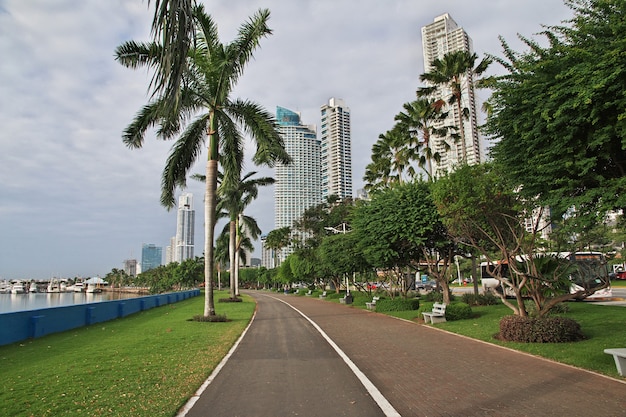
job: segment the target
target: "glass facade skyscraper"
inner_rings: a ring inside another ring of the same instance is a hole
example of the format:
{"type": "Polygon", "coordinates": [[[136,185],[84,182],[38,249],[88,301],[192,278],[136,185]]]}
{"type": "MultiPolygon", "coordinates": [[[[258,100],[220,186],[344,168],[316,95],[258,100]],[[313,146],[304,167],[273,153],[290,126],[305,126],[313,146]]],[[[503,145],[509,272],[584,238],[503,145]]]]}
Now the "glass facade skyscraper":
{"type": "MultiPolygon", "coordinates": [[[[317,138],[316,130],[314,125],[302,125],[300,114],[282,107],[277,107],[276,116],[279,131],[285,145],[285,149],[292,159],[292,163],[288,165],[282,164],[277,164],[275,170],[275,228],[292,227],[294,222],[299,219],[306,209],[319,204],[322,200],[321,195],[321,161],[320,142],[317,138]]],[[[285,249],[279,258],[283,259],[289,251],[285,249]]]]}
{"type": "Polygon", "coordinates": [[[142,249],[141,272],[145,272],[151,269],[161,266],[162,262],[162,248],[157,246],[153,244],[143,244],[142,249]]]}

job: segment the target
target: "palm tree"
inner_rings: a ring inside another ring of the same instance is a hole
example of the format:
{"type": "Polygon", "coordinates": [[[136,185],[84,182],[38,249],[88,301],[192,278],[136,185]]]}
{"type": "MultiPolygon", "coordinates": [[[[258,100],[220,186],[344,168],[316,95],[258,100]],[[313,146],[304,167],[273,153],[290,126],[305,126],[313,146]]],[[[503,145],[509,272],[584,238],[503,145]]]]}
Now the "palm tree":
{"type": "Polygon", "coordinates": [[[155,94],[161,93],[168,99],[163,103],[171,110],[177,107],[180,97],[180,87],[186,67],[187,57],[195,32],[193,13],[195,0],[155,0],[155,11],[152,24],[152,34],[155,42],[161,41],[162,48],[157,69],[153,77],[151,85],[155,94]]]}
{"type": "MultiPolygon", "coordinates": [[[[403,105],[404,111],[394,117],[402,130],[406,130],[410,136],[414,137],[419,146],[421,153],[419,158],[418,165],[423,168],[425,167],[430,180],[433,180],[432,164],[432,160],[439,162],[441,157],[440,153],[432,150],[431,138],[444,137],[447,133],[448,127],[436,127],[441,125],[440,121],[444,121],[448,114],[441,111],[444,104],[443,100],[432,100],[424,98],[419,99],[403,105]]],[[[443,138],[440,142],[447,151],[451,147],[443,138]]]]}
{"type": "Polygon", "coordinates": [[[462,160],[466,162],[467,156],[467,152],[465,139],[464,122],[469,116],[469,108],[462,108],[462,95],[464,91],[480,84],[480,82],[473,82],[474,76],[480,76],[484,73],[491,62],[488,58],[484,58],[475,68],[474,65],[478,57],[475,53],[460,50],[445,54],[442,59],[436,59],[431,63],[432,71],[424,73],[420,76],[420,80],[428,82],[431,86],[418,89],[417,93],[419,97],[428,97],[433,95],[437,91],[449,91],[450,95],[447,99],[448,105],[455,105],[459,120],[458,132],[462,147],[462,160]]]}
{"type": "Polygon", "coordinates": [[[419,158],[419,148],[420,144],[400,124],[396,124],[393,128],[385,133],[379,135],[379,139],[372,147],[372,161],[366,168],[366,173],[364,179],[367,183],[368,190],[374,190],[385,187],[391,183],[403,183],[405,175],[410,179],[415,177],[416,173],[415,168],[410,164],[419,158]]]}
{"type": "MultiPolygon", "coordinates": [[[[203,5],[194,6],[193,15],[197,30],[194,47],[189,50],[180,90],[180,99],[177,108],[166,107],[167,96],[161,94],[141,109],[122,135],[125,144],[134,149],[142,146],[146,130],[158,124],[157,136],[166,140],[178,136],[167,161],[162,176],[161,203],[168,208],[175,205],[174,194],[176,188],[185,186],[187,173],[200,155],[203,147],[207,142],[206,188],[205,195],[205,284],[206,288],[204,316],[215,316],[213,296],[214,249],[213,245],[216,214],[218,160],[222,164],[225,183],[232,184],[238,182],[243,158],[243,131],[256,142],[257,149],[252,162],[271,166],[278,161],[284,163],[290,162],[273,116],[256,103],[241,99],[231,100],[229,96],[262,37],[269,35],[271,31],[267,25],[269,10],[261,9],[247,22],[242,25],[235,40],[225,45],[219,41],[216,24],[204,11],[203,5]],[[190,124],[185,122],[200,112],[190,124]]],[[[116,58],[121,64],[131,68],[146,66],[150,68],[159,67],[163,46],[156,43],[141,44],[127,41],[116,49],[116,58]]]]}
{"type": "Polygon", "coordinates": [[[281,228],[272,230],[268,234],[265,241],[265,247],[274,251],[274,263],[273,267],[276,268],[278,267],[278,255],[281,250],[289,245],[291,240],[291,227],[283,227],[281,228]]]}
{"type": "Polygon", "coordinates": [[[250,203],[258,197],[258,187],[272,184],[275,182],[273,178],[267,177],[252,179],[256,172],[249,172],[236,184],[222,183],[218,189],[220,200],[218,207],[228,212],[230,221],[228,225],[229,243],[229,252],[231,284],[231,298],[235,298],[238,294],[238,276],[239,256],[242,245],[244,229],[254,239],[258,238],[261,232],[256,222],[256,220],[248,216],[244,216],[243,212],[250,203]]]}

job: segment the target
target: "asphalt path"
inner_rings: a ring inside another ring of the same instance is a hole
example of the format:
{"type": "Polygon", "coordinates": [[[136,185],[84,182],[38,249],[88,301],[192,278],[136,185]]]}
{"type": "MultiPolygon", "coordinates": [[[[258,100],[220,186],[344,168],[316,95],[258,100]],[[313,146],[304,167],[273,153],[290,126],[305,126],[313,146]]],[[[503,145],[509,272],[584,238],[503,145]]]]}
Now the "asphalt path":
{"type": "Polygon", "coordinates": [[[257,312],[250,326],[223,366],[218,369],[179,416],[214,416],[467,416],[626,416],[626,380],[612,378],[439,330],[434,327],[396,319],[388,316],[313,298],[251,291],[258,304],[257,312]]]}
{"type": "Polygon", "coordinates": [[[224,416],[353,416],[376,417],[385,416],[379,405],[374,401],[364,386],[338,353],[323,336],[318,328],[295,309],[274,297],[255,295],[257,310],[251,326],[227,362],[190,410],[186,413],[187,417],[224,416]]]}

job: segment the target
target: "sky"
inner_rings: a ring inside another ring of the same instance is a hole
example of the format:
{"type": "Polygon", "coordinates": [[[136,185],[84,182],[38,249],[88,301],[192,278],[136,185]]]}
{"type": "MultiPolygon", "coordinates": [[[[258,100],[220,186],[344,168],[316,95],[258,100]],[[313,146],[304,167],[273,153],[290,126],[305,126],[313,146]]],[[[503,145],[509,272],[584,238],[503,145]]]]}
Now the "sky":
{"type": "MultiPolygon", "coordinates": [[[[124,259],[141,259],[142,243],[166,247],[176,228],[176,210],[167,211],[159,202],[161,173],[172,143],[158,140],[150,130],[141,149],[128,149],[121,141],[121,132],[149,99],[150,72],[124,68],[114,60],[114,48],[128,40],[149,41],[154,3],[143,0],[0,0],[0,279],[47,279],[51,277],[102,276],[114,268],[122,268],[124,259]]],[[[216,20],[223,44],[232,41],[240,25],[261,8],[269,8],[272,35],[263,40],[231,96],[256,101],[273,113],[278,105],[301,113],[303,124],[320,124],[320,107],[332,97],[343,99],[351,111],[354,189],[363,188],[363,175],[377,137],[393,127],[395,117],[405,103],[413,100],[424,71],[420,29],[445,12],[467,31],[480,58],[487,54],[502,56],[500,35],[517,51],[526,50],[516,34],[539,40],[542,25],[556,25],[572,17],[572,11],[560,0],[476,0],[470,1],[448,0],[205,0],[205,8],[216,20]]],[[[256,218],[264,234],[274,229],[273,187],[265,187],[246,214],[256,218]]],[[[193,193],[196,213],[195,241],[197,257],[203,255],[203,184],[190,179],[186,191],[193,193]]],[[[243,173],[257,171],[259,176],[272,176],[274,171],[247,163],[243,173]]],[[[206,157],[204,153],[191,172],[204,173],[206,157]]],[[[501,71],[493,65],[490,73],[501,71]]]]}

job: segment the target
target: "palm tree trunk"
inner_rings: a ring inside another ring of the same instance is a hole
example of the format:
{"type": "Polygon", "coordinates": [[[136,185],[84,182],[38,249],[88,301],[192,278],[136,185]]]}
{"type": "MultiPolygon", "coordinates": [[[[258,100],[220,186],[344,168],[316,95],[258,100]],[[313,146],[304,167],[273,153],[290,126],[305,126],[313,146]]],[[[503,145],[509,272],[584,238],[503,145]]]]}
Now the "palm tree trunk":
{"type": "Polygon", "coordinates": [[[459,130],[462,149],[462,158],[461,162],[466,164],[467,158],[467,153],[465,136],[464,125],[463,115],[461,101],[462,97],[462,93],[459,92],[456,100],[458,115],[459,113],[459,130]]]}
{"type": "Polygon", "coordinates": [[[235,272],[236,266],[235,262],[236,242],[236,221],[231,219],[229,226],[229,251],[230,273],[230,299],[236,299],[235,280],[235,272]]]}

